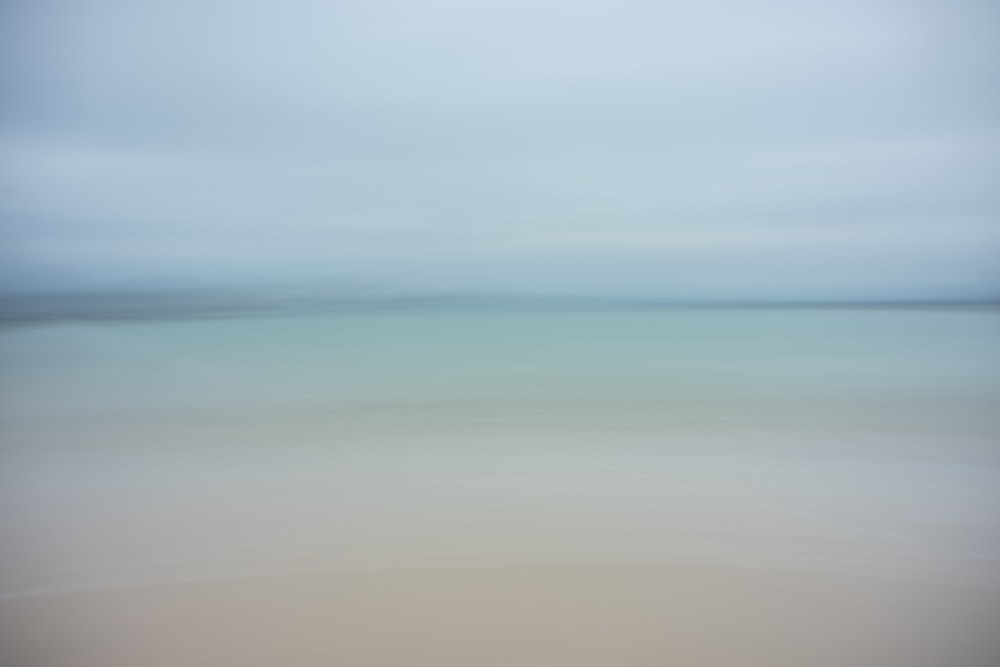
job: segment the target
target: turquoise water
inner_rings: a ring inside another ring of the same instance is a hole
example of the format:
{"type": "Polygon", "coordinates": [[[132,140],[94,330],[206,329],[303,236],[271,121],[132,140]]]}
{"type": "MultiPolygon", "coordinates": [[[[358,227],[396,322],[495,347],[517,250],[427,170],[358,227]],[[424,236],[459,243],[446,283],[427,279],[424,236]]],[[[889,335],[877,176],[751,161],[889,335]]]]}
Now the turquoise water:
{"type": "Polygon", "coordinates": [[[603,408],[663,414],[701,407],[792,406],[819,412],[850,406],[862,409],[960,411],[971,417],[997,399],[999,317],[993,312],[858,311],[675,311],[669,312],[533,313],[388,313],[280,319],[118,323],[66,323],[8,330],[3,336],[3,364],[8,372],[6,411],[13,418],[53,414],[114,414],[132,411],[239,410],[256,406],[343,410],[392,409],[477,409],[516,417],[516,410],[603,408]]]}

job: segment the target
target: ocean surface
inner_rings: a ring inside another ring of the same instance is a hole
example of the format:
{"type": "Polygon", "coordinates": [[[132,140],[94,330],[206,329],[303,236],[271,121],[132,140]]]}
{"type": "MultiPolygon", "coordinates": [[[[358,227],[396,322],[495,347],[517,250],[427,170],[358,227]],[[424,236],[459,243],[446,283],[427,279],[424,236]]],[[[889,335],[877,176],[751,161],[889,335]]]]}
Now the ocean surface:
{"type": "Polygon", "coordinates": [[[1000,314],[987,310],[690,310],[585,312],[387,312],[265,319],[106,322],[62,321],[0,329],[3,433],[0,595],[10,599],[172,582],[210,581],[280,574],[535,564],[703,564],[777,572],[822,572],[1000,589],[1000,314]]]}

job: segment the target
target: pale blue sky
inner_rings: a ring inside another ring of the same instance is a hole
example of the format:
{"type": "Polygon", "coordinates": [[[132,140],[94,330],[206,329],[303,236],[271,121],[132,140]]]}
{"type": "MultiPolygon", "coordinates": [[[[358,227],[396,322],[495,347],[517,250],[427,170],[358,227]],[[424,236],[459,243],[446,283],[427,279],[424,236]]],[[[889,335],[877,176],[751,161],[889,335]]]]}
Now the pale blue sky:
{"type": "Polygon", "coordinates": [[[1000,228],[996,219],[996,53],[990,44],[995,17],[988,3],[905,0],[530,0],[38,0],[10,11],[14,100],[2,117],[6,162],[4,246],[6,289],[90,289],[341,280],[407,289],[687,297],[859,297],[979,295],[996,289],[1000,228]]]}

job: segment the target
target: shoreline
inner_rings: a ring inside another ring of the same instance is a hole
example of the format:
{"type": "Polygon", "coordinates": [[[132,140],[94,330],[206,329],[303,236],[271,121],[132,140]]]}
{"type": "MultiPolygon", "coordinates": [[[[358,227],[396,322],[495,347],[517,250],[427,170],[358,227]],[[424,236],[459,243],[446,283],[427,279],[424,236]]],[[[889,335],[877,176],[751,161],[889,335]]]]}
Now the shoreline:
{"type": "Polygon", "coordinates": [[[51,667],[156,667],[180,664],[219,667],[354,665],[369,667],[504,665],[545,665],[549,667],[683,664],[687,667],[813,667],[873,663],[885,667],[932,667],[973,664],[997,648],[992,636],[997,599],[980,591],[828,574],[754,571],[706,566],[618,565],[521,566],[513,567],[456,568],[298,575],[165,585],[0,602],[9,651],[24,664],[51,667]]]}

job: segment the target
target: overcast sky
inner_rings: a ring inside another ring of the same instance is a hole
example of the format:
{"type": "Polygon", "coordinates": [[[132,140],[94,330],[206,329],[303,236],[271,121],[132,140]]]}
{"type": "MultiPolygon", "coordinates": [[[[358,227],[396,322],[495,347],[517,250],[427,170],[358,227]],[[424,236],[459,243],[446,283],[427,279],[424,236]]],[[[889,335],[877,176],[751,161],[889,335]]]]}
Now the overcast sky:
{"type": "Polygon", "coordinates": [[[1000,286],[1000,225],[997,221],[997,138],[995,20],[992,3],[951,0],[33,0],[8,9],[12,98],[2,117],[6,164],[3,241],[7,290],[184,286],[331,280],[421,290],[701,297],[857,297],[982,295],[1000,286]]]}

